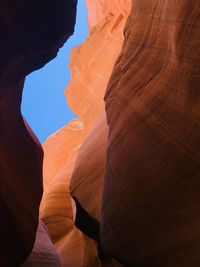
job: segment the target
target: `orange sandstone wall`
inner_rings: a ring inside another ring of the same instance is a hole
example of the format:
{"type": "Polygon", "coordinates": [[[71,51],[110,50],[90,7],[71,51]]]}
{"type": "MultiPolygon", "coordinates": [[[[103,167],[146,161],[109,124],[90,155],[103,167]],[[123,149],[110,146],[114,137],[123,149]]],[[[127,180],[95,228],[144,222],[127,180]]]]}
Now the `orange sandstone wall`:
{"type": "Polygon", "coordinates": [[[125,28],[125,39],[122,51],[114,68],[105,97],[107,117],[109,125],[109,132],[106,169],[104,188],[101,233],[101,240],[106,251],[112,254],[129,266],[155,267],[195,267],[200,266],[200,218],[199,214],[200,206],[200,96],[199,92],[200,76],[200,48],[199,44],[200,28],[200,2],[195,0],[179,0],[175,1],[167,0],[134,0],[132,9],[125,28]]]}
{"type": "Polygon", "coordinates": [[[75,215],[76,211],[74,202],[70,196],[70,192],[78,200],[81,205],[96,221],[100,221],[102,188],[104,172],[107,134],[107,127],[103,97],[115,62],[121,49],[123,38],[123,30],[131,5],[131,1],[117,1],[113,0],[95,1],[87,0],[89,28],[90,28],[88,37],[83,44],[72,50],[71,57],[70,68],[72,77],[65,93],[69,104],[72,110],[78,115],[77,119],[73,120],[50,137],[43,145],[44,151],[44,194],[40,211],[41,217],[48,228],[51,237],[60,256],[62,266],[93,267],[101,266],[97,253],[96,243],[78,230],[74,225],[75,215]]]}

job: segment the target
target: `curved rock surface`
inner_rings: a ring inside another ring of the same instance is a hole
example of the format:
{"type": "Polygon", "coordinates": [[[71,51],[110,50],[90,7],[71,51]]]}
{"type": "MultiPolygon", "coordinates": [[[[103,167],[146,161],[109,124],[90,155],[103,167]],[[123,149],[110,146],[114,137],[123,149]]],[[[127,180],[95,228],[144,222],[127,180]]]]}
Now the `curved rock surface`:
{"type": "Polygon", "coordinates": [[[46,228],[46,227],[42,221],[39,221],[36,237],[35,243],[32,251],[28,258],[20,267],[61,267],[60,260],[58,255],[50,239],[49,234],[46,228]]]}
{"type": "Polygon", "coordinates": [[[0,234],[1,238],[0,251],[0,258],[1,266],[8,267],[14,267],[18,266],[27,258],[33,247],[38,223],[39,210],[39,206],[42,195],[42,161],[43,155],[42,148],[24,119],[21,114],[20,108],[24,79],[27,74],[41,67],[56,55],[59,48],[73,31],[73,27],[75,19],[76,5],[76,0],[66,1],[44,1],[40,2],[19,0],[17,3],[12,0],[0,1],[0,33],[1,37],[0,52],[0,179],[1,183],[0,196],[0,209],[1,213],[0,226],[0,234]]]}
{"type": "Polygon", "coordinates": [[[200,265],[200,218],[199,214],[200,206],[200,98],[199,90],[200,78],[200,48],[199,44],[200,28],[200,2],[193,0],[172,1],[168,0],[158,1],[146,1],[134,0],[131,12],[125,28],[125,39],[121,54],[116,63],[108,87],[105,98],[109,132],[105,182],[104,186],[101,237],[105,250],[129,266],[195,267],[200,265]]]}
{"type": "MultiPolygon", "coordinates": [[[[95,266],[96,267],[101,266],[97,254],[97,244],[82,233],[74,226],[75,221],[76,209],[74,203],[71,199],[70,193],[78,201],[85,212],[99,223],[101,214],[101,202],[105,161],[106,142],[108,130],[105,115],[105,111],[103,98],[111,72],[122,45],[123,39],[123,29],[130,9],[131,1],[113,1],[109,0],[99,1],[94,1],[88,0],[86,3],[88,8],[89,24],[90,29],[88,37],[84,43],[74,49],[71,54],[71,60],[70,64],[71,74],[71,80],[66,92],[66,96],[71,109],[78,115],[78,119],[73,120],[63,128],[50,137],[43,146],[45,154],[44,161],[44,194],[41,206],[41,217],[47,226],[56,248],[61,258],[62,266],[89,267],[95,266]]],[[[109,259],[108,258],[103,264],[103,266],[120,266],[109,259]]],[[[81,225],[81,221],[76,225],[81,225]]]]}

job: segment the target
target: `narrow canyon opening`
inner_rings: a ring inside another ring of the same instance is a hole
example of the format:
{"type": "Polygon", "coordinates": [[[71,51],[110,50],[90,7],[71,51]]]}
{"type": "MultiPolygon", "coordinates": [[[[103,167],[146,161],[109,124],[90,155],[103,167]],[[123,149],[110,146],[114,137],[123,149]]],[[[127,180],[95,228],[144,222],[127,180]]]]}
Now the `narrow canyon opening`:
{"type": "Polygon", "coordinates": [[[67,90],[67,86],[70,81],[71,76],[69,66],[71,50],[82,43],[87,38],[88,32],[88,28],[87,11],[84,0],[79,0],[77,6],[77,13],[75,29],[73,34],[59,51],[55,59],[47,63],[44,67],[33,72],[29,75],[26,78],[23,92],[22,105],[21,109],[24,116],[39,140],[42,143],[52,134],[68,123],[71,120],[77,116],[73,113],[67,103],[66,97],[64,95],[64,90],[67,90]]]}
{"type": "Polygon", "coordinates": [[[71,78],[65,93],[68,102],[77,117],[47,139],[43,145],[44,153],[43,173],[44,185],[44,193],[40,208],[40,217],[45,224],[47,228],[53,243],[60,257],[62,266],[75,265],[97,267],[103,264],[111,264],[114,266],[118,266],[115,260],[106,255],[100,243],[100,224],[102,199],[106,157],[106,151],[108,131],[105,109],[104,96],[113,67],[121,49],[124,38],[123,35],[123,29],[130,10],[131,1],[124,2],[119,5],[115,2],[108,5],[105,3],[90,1],[86,1],[88,12],[89,33],[87,38],[83,43],[72,50],[70,64],[71,78]],[[70,246],[71,241],[75,247],[70,246]]]}
{"type": "MultiPolygon", "coordinates": [[[[85,4],[88,12],[88,36],[82,43],[72,49],[69,65],[70,71],[70,79],[65,91],[67,102],[76,117],[68,122],[62,120],[62,126],[46,139],[47,135],[36,133],[43,144],[39,143],[21,114],[21,100],[25,77],[30,73],[42,67],[56,56],[57,52],[73,33],[76,15],[77,0],[61,0],[25,1],[1,0],[0,5],[0,35],[4,37],[1,41],[0,59],[0,210],[2,215],[0,222],[0,265],[7,267],[70,267],[111,267],[140,266],[177,267],[200,266],[200,256],[199,252],[200,240],[199,214],[200,206],[200,144],[200,99],[199,92],[200,76],[199,62],[200,54],[198,37],[200,36],[199,17],[200,7],[196,0],[171,1],[111,0],[81,0],[78,5],[85,4]]],[[[49,97],[47,92],[44,101],[50,103],[50,114],[37,126],[38,130],[48,121],[53,122],[53,115],[57,109],[51,103],[57,101],[54,96],[49,97]]],[[[49,84],[56,75],[54,71],[49,73],[49,84]]],[[[29,109],[29,103],[24,102],[23,110],[29,109]]],[[[67,65],[67,56],[64,52],[63,62],[67,65]]],[[[63,70],[59,74],[62,78],[67,73],[63,70]]],[[[33,104],[37,110],[37,96],[33,104]]],[[[36,88],[42,91],[42,83],[36,88]]],[[[80,31],[84,24],[80,20],[80,31]]],[[[77,21],[81,17],[78,12],[77,21]]],[[[64,116],[56,113],[59,118],[64,116]]]]}

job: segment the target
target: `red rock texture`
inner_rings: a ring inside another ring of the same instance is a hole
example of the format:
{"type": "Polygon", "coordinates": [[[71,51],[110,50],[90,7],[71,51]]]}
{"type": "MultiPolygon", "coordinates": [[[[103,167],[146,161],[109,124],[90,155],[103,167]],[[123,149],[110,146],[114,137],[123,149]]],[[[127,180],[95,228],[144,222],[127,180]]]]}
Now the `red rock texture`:
{"type": "Polygon", "coordinates": [[[61,267],[61,265],[59,257],[50,239],[49,234],[46,228],[46,227],[42,221],[39,221],[36,237],[35,243],[33,249],[31,253],[27,259],[20,267],[36,267],[40,266],[51,267],[61,267]]]}
{"type": "Polygon", "coordinates": [[[16,2],[12,0],[0,1],[0,34],[1,38],[0,51],[0,179],[1,183],[0,196],[0,209],[1,213],[0,226],[0,234],[1,238],[0,251],[0,265],[6,267],[15,267],[20,265],[26,258],[33,248],[38,223],[39,207],[42,194],[42,161],[43,155],[42,148],[29,127],[21,115],[20,108],[24,79],[26,75],[32,71],[41,67],[56,55],[59,48],[73,31],[76,7],[76,1],[46,1],[41,2],[20,0],[16,2]]]}
{"type": "Polygon", "coordinates": [[[200,218],[199,214],[200,206],[200,99],[199,91],[200,77],[200,48],[199,44],[200,28],[200,2],[193,0],[179,0],[147,1],[133,0],[132,9],[125,27],[125,39],[121,53],[115,65],[107,90],[105,98],[107,118],[109,126],[109,132],[105,179],[102,211],[101,239],[106,252],[111,254],[129,266],[154,267],[195,267],[200,266],[200,218]]]}

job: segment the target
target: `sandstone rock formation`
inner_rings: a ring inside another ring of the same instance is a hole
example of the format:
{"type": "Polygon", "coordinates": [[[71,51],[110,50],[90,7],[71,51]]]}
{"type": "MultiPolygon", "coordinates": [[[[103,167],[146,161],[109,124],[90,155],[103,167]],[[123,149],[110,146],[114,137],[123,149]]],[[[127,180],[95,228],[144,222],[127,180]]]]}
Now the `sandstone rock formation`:
{"type": "Polygon", "coordinates": [[[200,206],[200,98],[199,90],[200,78],[200,48],[199,44],[200,28],[200,2],[193,0],[180,0],[146,1],[134,0],[131,12],[125,28],[125,39],[122,51],[115,65],[105,98],[109,132],[105,179],[102,212],[101,239],[106,252],[111,254],[129,266],[156,267],[195,267],[200,266],[200,218],[199,214],[200,206]]]}
{"type": "Polygon", "coordinates": [[[0,234],[1,238],[0,251],[0,265],[4,267],[15,267],[20,265],[27,257],[31,251],[34,244],[39,214],[39,206],[42,194],[42,161],[43,155],[42,148],[22,116],[20,110],[21,99],[24,80],[26,75],[32,71],[41,67],[56,55],[59,48],[73,31],[76,8],[76,0],[66,1],[44,1],[40,2],[36,1],[28,1],[20,0],[16,2],[11,0],[0,1],[0,33],[1,37],[0,52],[0,154],[0,179],[1,183],[0,200],[0,209],[1,213],[0,226],[0,234]]]}
{"type": "MultiPolygon", "coordinates": [[[[199,189],[200,115],[198,87],[199,83],[199,17],[200,4],[195,0],[157,1],[141,0],[87,0],[90,31],[86,41],[72,51],[70,67],[72,78],[65,94],[71,107],[78,117],[49,138],[44,145],[44,194],[40,209],[40,216],[48,230],[40,222],[37,237],[33,251],[23,266],[40,266],[87,267],[141,266],[146,267],[199,267],[200,231],[199,222],[200,194],[199,189]],[[106,115],[103,99],[106,87],[106,115]],[[124,26],[132,3],[132,8],[124,31],[124,26]],[[55,251],[49,238],[48,233],[55,247],[55,251]],[[121,50],[123,40],[123,29],[125,39],[121,50]],[[121,54],[114,65],[120,50],[121,54]]],[[[2,72],[0,96],[1,124],[3,129],[0,133],[1,146],[0,169],[3,183],[7,191],[1,190],[1,206],[3,213],[0,231],[6,242],[1,246],[3,266],[15,266],[27,256],[33,244],[37,223],[38,207],[41,195],[41,166],[42,156],[36,140],[34,142],[26,132],[31,130],[23,120],[19,109],[24,77],[27,73],[40,66],[55,55],[55,51],[61,45],[64,33],[71,33],[73,24],[67,30],[62,28],[65,23],[62,19],[56,25],[50,24],[57,18],[56,14],[62,17],[63,5],[57,10],[53,4],[50,9],[51,20],[45,24],[52,27],[38,29],[37,35],[32,34],[37,27],[31,23],[33,16],[32,11],[38,5],[35,3],[24,18],[20,12],[12,12],[15,24],[5,11],[0,16],[2,22],[16,34],[7,38],[10,42],[2,42],[3,52],[7,46],[12,52],[8,58],[2,52],[2,72]],[[17,51],[12,51],[12,45],[17,35],[17,51]],[[13,229],[13,219],[16,223],[16,229],[13,229]],[[56,38],[48,38],[51,34],[56,38]]],[[[40,26],[45,5],[35,11],[38,16],[38,27],[40,26]]],[[[5,35],[5,27],[0,27],[1,32],[5,35]]],[[[28,6],[24,3],[25,11],[28,6]]],[[[6,2],[10,6],[11,0],[6,2]]]]}
{"type": "MultiPolygon", "coordinates": [[[[89,24],[90,29],[88,38],[83,44],[72,50],[70,66],[71,72],[71,80],[66,92],[66,96],[71,109],[78,115],[77,119],[73,120],[63,128],[50,137],[43,146],[45,154],[44,161],[44,194],[41,206],[41,217],[47,226],[51,237],[60,256],[62,266],[98,267],[100,264],[97,253],[97,243],[87,236],[93,237],[97,241],[99,237],[87,232],[88,236],[80,232],[74,225],[75,222],[85,234],[84,227],[85,222],[81,220],[75,221],[75,214],[81,210],[76,210],[74,203],[71,198],[70,193],[80,204],[82,209],[98,224],[100,220],[101,212],[101,202],[104,172],[107,132],[108,129],[105,116],[105,110],[103,98],[113,66],[120,51],[123,40],[123,28],[129,12],[131,1],[115,1],[111,0],[101,1],[94,1],[88,0],[86,3],[88,8],[89,24]]],[[[108,259],[103,266],[118,266],[108,259]]]]}
{"type": "Polygon", "coordinates": [[[46,227],[42,221],[39,221],[36,237],[35,243],[32,251],[28,258],[21,266],[22,267],[39,267],[37,266],[46,267],[61,267],[60,260],[58,255],[51,241],[47,230],[46,227]]]}

